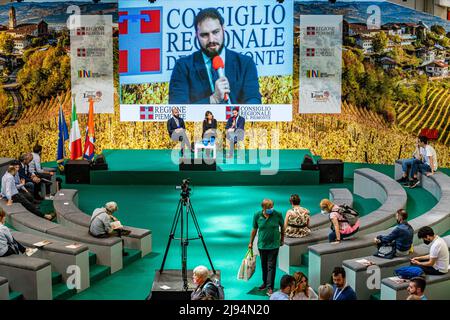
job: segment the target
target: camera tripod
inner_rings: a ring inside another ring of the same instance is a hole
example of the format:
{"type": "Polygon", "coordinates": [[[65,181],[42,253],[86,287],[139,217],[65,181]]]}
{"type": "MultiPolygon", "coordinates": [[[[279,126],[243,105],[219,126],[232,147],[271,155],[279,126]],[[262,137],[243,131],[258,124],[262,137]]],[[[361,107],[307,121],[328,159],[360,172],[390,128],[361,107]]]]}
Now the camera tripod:
{"type": "Polygon", "coordinates": [[[182,252],[182,271],[183,287],[185,291],[188,291],[187,266],[187,247],[190,240],[201,240],[212,270],[215,275],[216,271],[213,265],[202,234],[194,211],[191,204],[189,196],[189,192],[182,192],[173,221],[168,242],[160,270],[159,269],[160,275],[163,271],[167,256],[172,240],[180,240],[182,252]],[[189,216],[191,217],[197,232],[197,237],[193,238],[189,238],[189,216]],[[178,221],[180,221],[180,238],[175,238],[175,233],[178,225],[178,221]]]}

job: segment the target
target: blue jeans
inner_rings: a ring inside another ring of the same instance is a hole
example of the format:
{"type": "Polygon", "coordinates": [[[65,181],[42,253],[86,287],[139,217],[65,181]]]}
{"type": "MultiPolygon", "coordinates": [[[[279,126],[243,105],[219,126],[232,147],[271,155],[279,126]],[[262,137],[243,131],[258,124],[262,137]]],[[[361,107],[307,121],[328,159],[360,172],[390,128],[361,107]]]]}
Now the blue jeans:
{"type": "Polygon", "coordinates": [[[409,158],[411,159],[406,159],[402,160],[402,169],[403,173],[407,173],[408,172],[408,168],[409,166],[410,170],[409,174],[410,178],[413,178],[412,169],[413,164],[416,163],[421,163],[421,161],[415,158],[409,158]]]}
{"type": "Polygon", "coordinates": [[[412,177],[418,172],[422,173],[422,174],[426,172],[431,172],[431,168],[428,164],[421,162],[417,162],[419,163],[414,162],[412,165],[411,172],[411,177],[412,177]]]}
{"type": "MultiPolygon", "coordinates": [[[[336,234],[334,230],[333,230],[329,233],[328,238],[329,242],[333,242],[337,240],[336,234]]],[[[341,240],[342,240],[351,236],[357,233],[359,229],[358,227],[355,231],[349,234],[344,234],[340,233],[340,236],[341,240]]]]}

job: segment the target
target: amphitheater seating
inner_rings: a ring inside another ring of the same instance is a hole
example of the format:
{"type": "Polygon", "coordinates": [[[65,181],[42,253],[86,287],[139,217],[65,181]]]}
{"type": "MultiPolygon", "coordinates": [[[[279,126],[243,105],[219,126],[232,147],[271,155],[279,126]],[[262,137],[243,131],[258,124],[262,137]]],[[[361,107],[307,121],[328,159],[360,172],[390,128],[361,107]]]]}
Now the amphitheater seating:
{"type": "MultiPolygon", "coordinates": [[[[379,234],[387,234],[392,230],[389,229],[382,232],[364,235],[360,235],[355,239],[343,242],[338,245],[330,244],[326,243],[310,246],[309,250],[309,282],[312,287],[316,287],[324,282],[329,281],[330,276],[333,268],[342,264],[344,260],[371,255],[375,250],[373,239],[379,234]]],[[[437,234],[441,234],[450,229],[450,177],[438,171],[431,177],[422,176],[422,186],[436,198],[438,202],[432,209],[409,222],[414,229],[416,234],[420,227],[425,226],[431,226],[437,234]]],[[[417,244],[420,242],[415,234],[414,243],[417,244]]]]}
{"type": "MultiPolygon", "coordinates": [[[[72,273],[68,274],[67,271],[69,266],[78,266],[80,271],[80,288],[78,292],[85,290],[90,286],[89,269],[89,254],[87,245],[82,245],[77,248],[69,248],[65,247],[73,243],[52,240],[50,244],[40,247],[38,251],[32,257],[45,259],[50,261],[53,272],[57,272],[61,274],[63,283],[64,281],[65,283],[72,273]]],[[[24,246],[33,248],[35,243],[45,240],[47,240],[47,237],[38,236],[21,232],[12,232],[13,237],[24,246]]]]}
{"type": "Polygon", "coordinates": [[[21,292],[24,298],[28,300],[52,300],[52,290],[51,267],[50,261],[38,258],[30,257],[19,255],[13,255],[6,257],[0,257],[0,276],[8,279],[9,287],[11,290],[21,292]]]}
{"type": "Polygon", "coordinates": [[[121,269],[123,265],[122,256],[122,243],[120,239],[115,237],[111,238],[101,239],[93,237],[86,231],[82,232],[77,230],[73,230],[69,228],[49,221],[39,217],[27,211],[21,204],[15,203],[11,206],[7,206],[5,200],[0,200],[0,208],[7,214],[7,222],[16,230],[40,236],[50,240],[51,239],[62,241],[68,240],[82,243],[88,246],[90,251],[94,252],[97,256],[97,264],[104,265],[111,267],[111,274],[121,269]]]}
{"type": "MultiPolygon", "coordinates": [[[[86,233],[90,225],[91,216],[84,213],[78,207],[78,190],[70,189],[63,189],[56,193],[53,204],[60,224],[75,230],[78,230],[86,233]]],[[[125,240],[125,247],[127,248],[140,250],[142,257],[150,253],[152,248],[152,234],[150,230],[143,229],[126,226],[126,229],[131,231],[130,235],[122,238],[125,240]]]]}
{"type": "Polygon", "coordinates": [[[9,287],[8,280],[5,278],[0,276],[0,300],[8,300],[9,298],[9,287]]]}
{"type": "MultiPolygon", "coordinates": [[[[385,259],[374,256],[368,256],[360,258],[356,258],[343,261],[343,266],[346,271],[347,278],[347,282],[356,292],[358,299],[363,300],[368,300],[372,294],[376,294],[380,289],[380,283],[375,283],[372,285],[370,280],[374,273],[366,266],[357,262],[357,260],[364,259],[373,262],[379,271],[380,275],[377,279],[381,279],[393,276],[394,270],[402,266],[409,265],[410,263],[410,258],[417,256],[427,255],[429,251],[429,246],[423,244],[414,247],[414,253],[409,256],[403,257],[396,257],[392,259],[385,259]],[[369,289],[368,283],[371,285],[369,289]]],[[[442,238],[447,242],[448,247],[450,245],[450,236],[442,238]]]]}
{"type": "MultiPolygon", "coordinates": [[[[392,225],[395,221],[395,214],[398,209],[405,208],[407,197],[405,190],[398,183],[387,176],[371,169],[364,168],[355,170],[354,175],[354,193],[366,198],[376,198],[382,205],[376,210],[367,215],[361,217],[359,235],[369,233],[380,230],[384,230],[392,225]]],[[[293,265],[297,265],[301,264],[301,255],[307,252],[309,246],[318,243],[327,241],[329,230],[328,228],[323,228],[312,232],[309,236],[302,238],[285,238],[285,244],[280,248],[279,257],[279,268],[285,272],[289,272],[289,267],[293,265]]]]}

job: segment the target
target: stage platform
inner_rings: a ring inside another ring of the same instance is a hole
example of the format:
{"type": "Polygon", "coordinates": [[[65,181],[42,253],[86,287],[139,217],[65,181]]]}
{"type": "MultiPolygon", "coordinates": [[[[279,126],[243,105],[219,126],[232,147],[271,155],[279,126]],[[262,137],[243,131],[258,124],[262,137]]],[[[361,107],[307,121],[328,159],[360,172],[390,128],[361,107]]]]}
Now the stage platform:
{"type": "Polygon", "coordinates": [[[113,184],[122,185],[126,184],[135,185],[179,185],[182,179],[191,178],[196,185],[312,185],[319,184],[319,171],[303,171],[299,169],[305,154],[311,154],[309,150],[240,150],[236,151],[234,158],[227,158],[220,152],[216,158],[217,171],[180,171],[178,163],[179,159],[179,154],[170,150],[103,150],[108,166],[108,170],[91,171],[91,184],[113,184]]]}

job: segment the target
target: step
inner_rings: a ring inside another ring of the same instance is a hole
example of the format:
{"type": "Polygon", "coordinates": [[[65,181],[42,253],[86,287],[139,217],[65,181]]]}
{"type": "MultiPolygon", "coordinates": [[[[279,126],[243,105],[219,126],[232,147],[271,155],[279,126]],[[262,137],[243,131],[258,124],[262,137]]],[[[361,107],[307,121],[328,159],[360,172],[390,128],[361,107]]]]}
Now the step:
{"type": "Polygon", "coordinates": [[[110,275],[110,267],[95,264],[90,266],[90,272],[89,270],[90,276],[90,283],[92,286],[92,283],[96,282],[110,275]]]}
{"type": "Polygon", "coordinates": [[[301,257],[301,261],[302,265],[307,266],[309,265],[309,252],[302,254],[301,257]]]}
{"type": "Polygon", "coordinates": [[[96,264],[97,260],[96,254],[92,252],[89,252],[89,265],[91,266],[96,264]]]}
{"type": "Polygon", "coordinates": [[[52,286],[52,292],[53,300],[65,300],[76,294],[76,289],[69,289],[66,284],[66,283],[62,282],[64,283],[59,283],[52,286]]]}
{"type": "Polygon", "coordinates": [[[22,293],[21,293],[17,291],[10,291],[9,294],[9,300],[23,300],[23,297],[22,293]]]}
{"type": "Polygon", "coordinates": [[[373,294],[370,296],[370,300],[380,300],[381,292],[373,294]]]}
{"type": "Polygon", "coordinates": [[[62,275],[60,273],[56,272],[52,272],[52,285],[54,285],[58,284],[62,282],[62,275]]]}
{"type": "Polygon", "coordinates": [[[140,250],[130,249],[125,249],[125,253],[126,251],[128,254],[128,256],[124,256],[123,259],[123,265],[124,267],[140,259],[141,255],[141,251],[140,250]]]}

